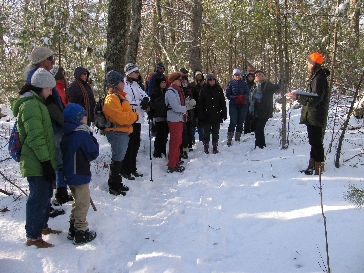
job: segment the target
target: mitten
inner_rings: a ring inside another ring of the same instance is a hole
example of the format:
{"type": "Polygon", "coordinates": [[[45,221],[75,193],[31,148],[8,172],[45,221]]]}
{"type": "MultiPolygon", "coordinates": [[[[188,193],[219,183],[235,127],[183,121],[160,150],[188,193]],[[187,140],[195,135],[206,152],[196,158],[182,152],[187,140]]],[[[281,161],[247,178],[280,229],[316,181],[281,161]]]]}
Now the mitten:
{"type": "Polygon", "coordinates": [[[144,97],[143,100],[142,100],[140,105],[143,110],[147,110],[148,106],[149,98],[148,97],[144,97]]]}
{"type": "Polygon", "coordinates": [[[246,103],[245,99],[243,95],[240,95],[235,98],[235,102],[238,104],[245,104],[246,103]]]}
{"type": "Polygon", "coordinates": [[[194,99],[190,99],[189,102],[190,107],[191,106],[195,106],[196,105],[196,101],[194,99]]]}
{"type": "Polygon", "coordinates": [[[53,183],[56,179],[56,174],[54,169],[52,165],[50,160],[42,162],[41,163],[41,164],[43,172],[43,177],[46,182],[53,183]]]}

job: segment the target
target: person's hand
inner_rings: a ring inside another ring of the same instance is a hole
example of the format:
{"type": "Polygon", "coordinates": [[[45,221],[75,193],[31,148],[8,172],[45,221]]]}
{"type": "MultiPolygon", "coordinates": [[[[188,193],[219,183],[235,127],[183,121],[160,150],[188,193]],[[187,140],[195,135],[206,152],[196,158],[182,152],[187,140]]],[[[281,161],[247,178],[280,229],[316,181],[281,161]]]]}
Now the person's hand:
{"type": "Polygon", "coordinates": [[[238,104],[245,104],[246,102],[246,101],[243,95],[240,95],[235,98],[235,102],[238,104]]]}
{"type": "Polygon", "coordinates": [[[290,92],[286,94],[287,97],[293,100],[296,100],[297,98],[296,94],[291,92],[290,92]]]}
{"type": "Polygon", "coordinates": [[[41,164],[43,172],[43,177],[46,182],[53,183],[56,179],[56,174],[54,169],[52,165],[50,160],[42,162],[41,163],[41,164]]]}
{"type": "Polygon", "coordinates": [[[143,110],[147,110],[148,106],[149,99],[148,97],[144,97],[140,104],[140,105],[143,110]]]}

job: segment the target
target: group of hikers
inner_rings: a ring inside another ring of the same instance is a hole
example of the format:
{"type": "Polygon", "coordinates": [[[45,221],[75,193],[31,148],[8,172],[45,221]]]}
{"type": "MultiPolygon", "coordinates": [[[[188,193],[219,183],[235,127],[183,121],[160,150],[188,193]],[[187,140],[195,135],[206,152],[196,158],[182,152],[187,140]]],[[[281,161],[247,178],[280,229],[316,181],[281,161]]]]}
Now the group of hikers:
{"type": "MultiPolygon", "coordinates": [[[[213,154],[217,154],[220,126],[223,121],[230,117],[227,136],[227,145],[231,146],[234,140],[239,142],[243,133],[255,132],[255,147],[262,149],[266,146],[264,131],[266,123],[273,113],[273,94],[279,91],[280,85],[274,84],[267,80],[262,70],[242,73],[237,67],[232,72],[232,78],[228,83],[224,92],[214,71],[206,76],[199,70],[194,71],[193,82],[189,82],[189,71],[183,68],[166,76],[164,63],[157,62],[154,71],[147,76],[143,83],[137,64],[127,63],[124,69],[125,75],[113,70],[107,72],[106,76],[107,94],[103,102],[103,115],[112,124],[103,130],[111,148],[111,160],[108,179],[109,193],[115,195],[125,195],[130,188],[123,183],[123,178],[133,180],[144,175],[137,171],[137,156],[141,141],[141,125],[145,122],[144,116],[148,117],[151,133],[155,136],[153,156],[158,159],[163,156],[168,158],[167,173],[184,172],[183,161],[193,149],[197,131],[205,153],[209,154],[211,140],[213,154]]],[[[26,245],[41,248],[54,246],[43,240],[42,235],[62,233],[48,227],[51,205],[74,201],[69,221],[70,225],[67,238],[77,245],[92,241],[96,236],[96,232],[89,229],[86,218],[90,202],[90,193],[89,184],[91,180],[90,162],[99,156],[99,145],[90,126],[94,122],[95,96],[90,84],[90,71],[83,67],[77,67],[74,71],[74,81],[68,85],[66,72],[61,66],[55,66],[54,52],[46,47],[35,47],[30,55],[30,64],[25,67],[24,74],[25,84],[20,91],[18,98],[10,98],[12,112],[17,118],[17,124],[22,147],[20,161],[20,168],[22,176],[27,178],[29,185],[29,193],[26,210],[26,245]],[[51,201],[55,187],[55,198],[51,201]],[[67,192],[67,185],[72,193],[67,192]]],[[[307,124],[311,151],[307,174],[318,168],[323,169],[322,127],[324,123],[327,96],[326,85],[316,81],[323,80],[321,66],[323,59],[322,54],[310,55],[308,61],[311,73],[309,93],[318,93],[318,97],[308,97],[291,93],[287,94],[293,99],[298,99],[305,107],[305,119],[300,121],[307,124]],[[321,111],[312,111],[313,107],[321,111]]]]}

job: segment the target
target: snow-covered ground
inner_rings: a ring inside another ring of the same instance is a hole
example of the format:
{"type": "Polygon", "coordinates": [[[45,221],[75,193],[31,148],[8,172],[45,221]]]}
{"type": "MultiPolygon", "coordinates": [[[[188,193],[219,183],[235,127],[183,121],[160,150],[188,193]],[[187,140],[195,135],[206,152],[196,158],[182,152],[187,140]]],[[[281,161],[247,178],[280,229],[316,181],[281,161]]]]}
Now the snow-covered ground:
{"type": "MultiPolygon", "coordinates": [[[[327,272],[324,219],[321,213],[319,177],[302,174],[298,171],[308,165],[309,147],[305,127],[298,124],[300,109],[290,111],[288,149],[282,150],[279,143],[280,113],[268,121],[266,128],[266,149],[254,149],[254,135],[246,135],[241,143],[234,142],[232,147],[226,146],[228,120],[221,126],[218,155],[204,154],[202,142],[197,142],[185,163],[186,170],[182,173],[166,173],[167,158],[150,160],[150,144],[146,123],[142,128],[142,142],[138,156],[138,170],[145,176],[134,181],[123,181],[131,188],[125,197],[109,195],[107,186],[108,170],[103,164],[110,162],[110,148],[105,136],[96,135],[100,145],[100,156],[92,165],[93,178],[90,185],[92,198],[98,211],[89,210],[88,219],[89,227],[97,232],[97,238],[89,244],[75,247],[67,238],[71,203],[62,206],[66,214],[49,220],[49,227],[64,231],[59,235],[48,235],[43,238],[56,246],[49,249],[40,249],[25,246],[25,211],[26,197],[2,178],[0,187],[15,192],[13,196],[0,195],[0,209],[7,207],[9,211],[0,213],[0,272],[6,273],[19,272],[68,272],[73,273],[104,272],[240,272],[259,273],[327,272]]],[[[361,186],[364,175],[363,163],[359,155],[364,147],[362,121],[352,118],[350,124],[358,129],[347,131],[340,168],[334,168],[335,147],[328,155],[322,180],[324,212],[327,219],[328,245],[331,273],[353,273],[364,272],[363,228],[364,224],[363,210],[357,209],[343,198],[349,184],[361,186]]],[[[1,136],[0,170],[27,191],[27,180],[20,178],[18,164],[8,158],[6,140],[1,136]]],[[[11,126],[6,117],[1,119],[2,136],[11,126]]],[[[330,129],[325,136],[326,149],[332,137],[330,129]]]]}

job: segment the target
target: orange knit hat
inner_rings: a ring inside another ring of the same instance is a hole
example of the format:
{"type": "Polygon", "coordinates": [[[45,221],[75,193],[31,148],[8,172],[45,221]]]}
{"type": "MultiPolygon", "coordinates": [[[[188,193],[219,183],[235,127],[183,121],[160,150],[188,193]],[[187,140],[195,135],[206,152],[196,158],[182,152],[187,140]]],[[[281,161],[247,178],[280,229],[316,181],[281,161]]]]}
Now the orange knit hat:
{"type": "Polygon", "coordinates": [[[318,52],[315,52],[311,54],[307,57],[308,63],[309,61],[312,65],[317,66],[321,66],[323,63],[324,59],[323,55],[318,52]]]}

